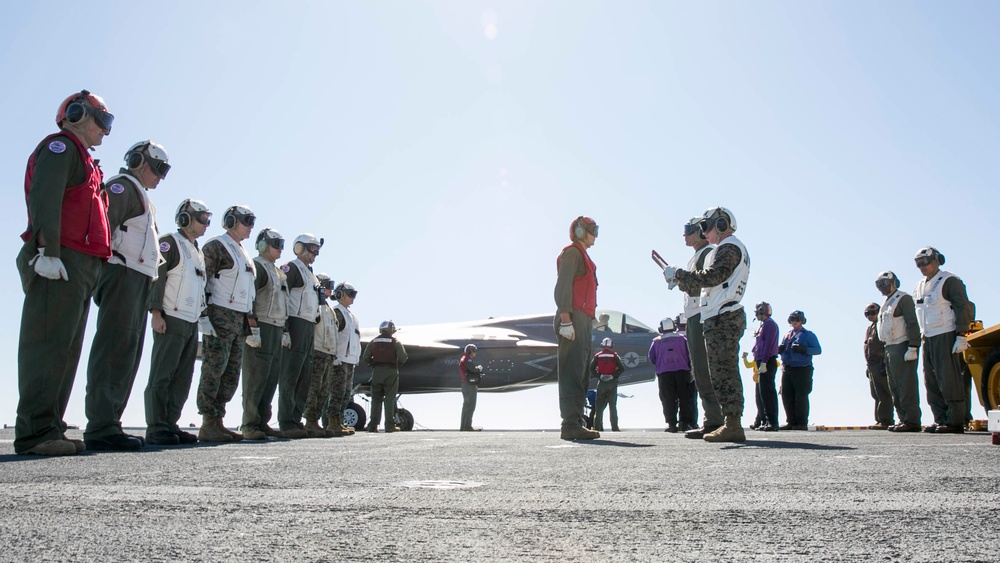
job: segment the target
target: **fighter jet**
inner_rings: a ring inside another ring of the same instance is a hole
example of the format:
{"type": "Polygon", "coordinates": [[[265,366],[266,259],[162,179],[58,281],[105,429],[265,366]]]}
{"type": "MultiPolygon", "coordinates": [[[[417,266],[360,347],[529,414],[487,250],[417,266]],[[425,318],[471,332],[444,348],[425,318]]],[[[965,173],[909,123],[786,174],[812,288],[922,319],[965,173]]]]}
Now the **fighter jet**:
{"type": "MultiPolygon", "coordinates": [[[[527,389],[557,382],[557,346],[553,323],[554,315],[527,316],[494,318],[482,320],[439,324],[402,326],[395,336],[405,346],[409,359],[400,369],[399,395],[407,394],[461,391],[461,384],[458,365],[465,346],[471,342],[478,347],[476,363],[482,365],[485,373],[479,387],[479,392],[507,392],[527,389]]],[[[654,369],[647,360],[648,349],[657,332],[627,314],[610,310],[598,310],[594,324],[592,347],[596,353],[603,338],[610,336],[627,369],[619,378],[619,384],[634,384],[652,380],[655,376],[654,369]]],[[[368,417],[358,401],[352,401],[344,414],[344,423],[362,430],[368,417]]],[[[354,378],[355,392],[370,396],[371,369],[362,363],[357,367],[354,378]]],[[[414,422],[412,412],[396,407],[397,426],[404,430],[412,430],[414,422]]],[[[364,348],[379,333],[376,327],[362,330],[362,344],[364,348]]]]}

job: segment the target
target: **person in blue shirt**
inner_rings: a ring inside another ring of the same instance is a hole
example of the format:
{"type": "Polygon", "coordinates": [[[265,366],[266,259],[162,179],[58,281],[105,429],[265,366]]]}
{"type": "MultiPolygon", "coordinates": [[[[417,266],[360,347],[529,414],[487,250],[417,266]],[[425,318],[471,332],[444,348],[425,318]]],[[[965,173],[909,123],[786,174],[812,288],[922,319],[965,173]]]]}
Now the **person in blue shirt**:
{"type": "Polygon", "coordinates": [[[814,333],[803,328],[807,318],[801,310],[795,310],[788,316],[788,322],[792,328],[783,338],[778,348],[778,352],[781,357],[783,373],[781,383],[781,393],[787,424],[781,426],[780,430],[808,430],[809,398],[813,384],[813,356],[821,354],[822,350],[819,342],[814,333]]]}

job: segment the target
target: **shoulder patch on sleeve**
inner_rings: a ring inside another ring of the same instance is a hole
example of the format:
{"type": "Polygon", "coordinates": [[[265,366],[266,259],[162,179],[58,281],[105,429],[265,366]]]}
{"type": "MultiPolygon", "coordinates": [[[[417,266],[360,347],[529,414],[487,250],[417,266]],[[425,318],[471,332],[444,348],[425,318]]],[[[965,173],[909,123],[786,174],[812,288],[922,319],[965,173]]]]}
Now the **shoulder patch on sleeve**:
{"type": "Polygon", "coordinates": [[[169,251],[171,249],[171,245],[168,241],[164,241],[160,243],[159,249],[161,253],[165,253],[169,251]]]}
{"type": "Polygon", "coordinates": [[[115,194],[121,194],[124,192],[125,188],[121,183],[114,183],[108,188],[110,192],[114,193],[115,194]]]}
{"type": "Polygon", "coordinates": [[[52,152],[58,154],[62,154],[66,149],[66,144],[60,141],[51,141],[48,145],[48,149],[52,152]]]}
{"type": "Polygon", "coordinates": [[[282,266],[281,265],[280,269],[287,274],[290,270],[290,268],[289,264],[286,264],[282,266]]]}

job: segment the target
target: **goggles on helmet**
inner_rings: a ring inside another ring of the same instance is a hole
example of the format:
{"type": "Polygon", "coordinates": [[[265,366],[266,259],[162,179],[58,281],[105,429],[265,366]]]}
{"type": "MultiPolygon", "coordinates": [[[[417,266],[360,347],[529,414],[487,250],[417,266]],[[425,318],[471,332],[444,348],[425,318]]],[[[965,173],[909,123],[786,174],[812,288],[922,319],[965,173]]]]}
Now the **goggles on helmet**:
{"type": "Polygon", "coordinates": [[[915,263],[918,268],[926,267],[932,263],[932,259],[924,257],[920,257],[915,259],[915,263]]]}
{"type": "Polygon", "coordinates": [[[873,307],[868,307],[870,308],[866,308],[864,312],[865,316],[873,316],[877,314],[878,313],[878,309],[873,307]]]}
{"type": "Polygon", "coordinates": [[[804,322],[804,317],[798,315],[793,313],[788,317],[788,321],[789,323],[796,322],[804,322]]]}
{"type": "Polygon", "coordinates": [[[84,103],[86,110],[94,119],[102,129],[106,130],[110,133],[114,119],[114,116],[109,112],[91,107],[84,103]]]}
{"type": "Polygon", "coordinates": [[[211,222],[212,213],[207,211],[203,212],[197,212],[192,215],[198,223],[206,226],[210,226],[211,222]]]}
{"type": "Polygon", "coordinates": [[[689,223],[689,224],[684,225],[684,236],[689,236],[698,232],[702,230],[700,222],[693,224],[689,223]]]}
{"type": "Polygon", "coordinates": [[[248,227],[252,228],[255,224],[256,217],[253,213],[253,211],[246,207],[242,206],[235,206],[231,208],[229,213],[240,223],[248,227]]]}

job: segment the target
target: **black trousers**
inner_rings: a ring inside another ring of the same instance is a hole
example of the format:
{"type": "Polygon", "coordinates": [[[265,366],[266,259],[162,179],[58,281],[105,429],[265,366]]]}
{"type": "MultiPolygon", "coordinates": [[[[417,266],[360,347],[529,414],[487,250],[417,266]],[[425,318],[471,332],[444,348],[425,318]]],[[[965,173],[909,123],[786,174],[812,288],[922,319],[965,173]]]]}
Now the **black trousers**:
{"type": "Polygon", "coordinates": [[[790,367],[785,366],[782,378],[782,400],[786,415],[787,423],[796,426],[804,426],[808,425],[809,410],[810,406],[808,397],[812,390],[814,366],[790,367]]]}

